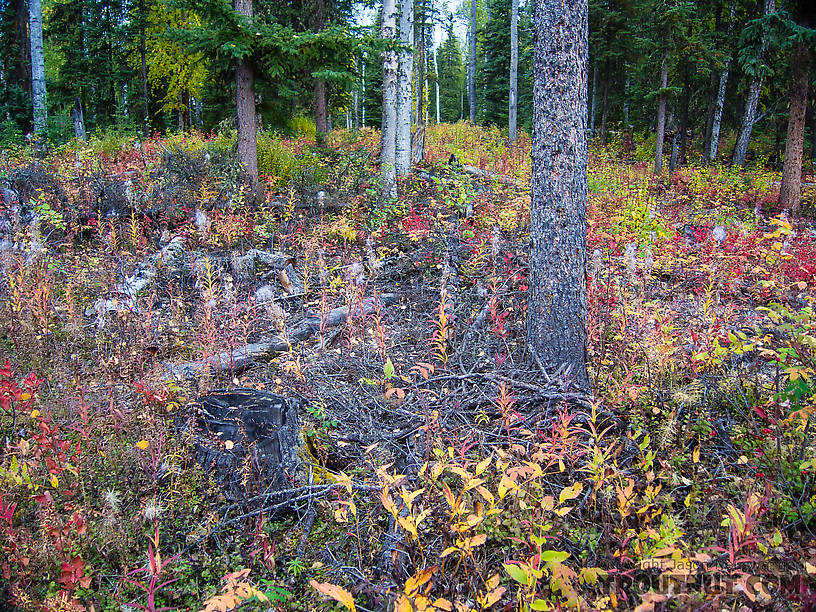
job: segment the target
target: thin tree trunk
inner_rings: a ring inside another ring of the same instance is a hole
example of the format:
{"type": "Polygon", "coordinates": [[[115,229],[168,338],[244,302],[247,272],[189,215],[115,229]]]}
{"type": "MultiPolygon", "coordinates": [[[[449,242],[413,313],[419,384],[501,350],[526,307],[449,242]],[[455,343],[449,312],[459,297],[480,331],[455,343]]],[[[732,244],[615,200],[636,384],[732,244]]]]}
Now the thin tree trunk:
{"type": "Polygon", "coordinates": [[[411,140],[413,56],[410,48],[413,41],[413,10],[414,6],[413,0],[400,0],[400,24],[399,29],[400,43],[403,48],[399,54],[399,78],[397,94],[396,169],[396,176],[403,176],[409,173],[411,168],[411,140]]]}
{"type": "Polygon", "coordinates": [[[631,83],[631,79],[627,69],[627,74],[624,89],[624,98],[625,98],[623,110],[624,116],[624,125],[628,128],[629,124],[630,108],[629,95],[631,83]]]}
{"type": "Polygon", "coordinates": [[[469,115],[471,123],[475,123],[476,119],[476,84],[475,80],[476,62],[476,38],[477,0],[471,0],[471,5],[469,31],[469,48],[468,77],[467,81],[469,105],[469,115]]]}
{"type": "Polygon", "coordinates": [[[533,121],[530,244],[530,277],[526,318],[528,347],[543,367],[555,370],[565,368],[565,377],[582,390],[590,389],[586,368],[587,306],[585,262],[586,257],[587,139],[586,135],[588,18],[586,0],[564,3],[558,0],[534,0],[535,40],[534,44],[533,121]]]}
{"type": "MultiPolygon", "coordinates": [[[[683,88],[681,96],[681,101],[679,131],[679,165],[683,165],[686,163],[687,147],[687,134],[689,121],[690,89],[690,74],[691,68],[688,60],[684,60],[684,77],[683,88]]],[[[675,166],[672,171],[676,170],[677,164],[675,166]]]]}
{"type": "Polygon", "coordinates": [[[717,99],[718,81],[717,71],[712,69],[710,77],[709,90],[709,94],[707,103],[706,122],[706,126],[704,140],[704,149],[703,158],[706,162],[710,159],[711,147],[715,109],[717,99]]]}
{"type": "Polygon", "coordinates": [[[426,124],[427,108],[425,97],[426,62],[425,35],[425,13],[423,8],[418,26],[417,47],[417,63],[416,87],[417,101],[415,109],[416,115],[416,130],[411,140],[411,158],[413,163],[418,163],[425,158],[425,143],[424,136],[426,124]]]}
{"type": "Polygon", "coordinates": [[[141,85],[142,107],[143,134],[146,139],[149,134],[149,97],[147,77],[146,46],[146,24],[147,18],[144,0],[140,0],[139,5],[139,30],[140,36],[139,49],[141,64],[141,85]]]}
{"type": "MultiPolygon", "coordinates": [[[[238,157],[244,169],[244,173],[250,189],[249,200],[255,200],[258,182],[256,134],[257,128],[253,87],[254,73],[253,67],[248,58],[239,59],[236,69],[236,100],[238,143],[238,157]]],[[[252,0],[235,0],[235,11],[246,17],[252,18],[253,14],[252,0]]]]}
{"type": "Polygon", "coordinates": [[[608,57],[605,63],[605,69],[602,99],[602,110],[600,132],[600,146],[605,148],[607,140],[607,129],[608,107],[608,95],[610,76],[610,62],[608,57]]]}
{"type": "MultiPolygon", "coordinates": [[[[325,135],[329,130],[328,123],[328,114],[327,101],[326,82],[321,79],[316,79],[314,85],[315,115],[315,120],[318,144],[322,145],[325,135]]],[[[316,0],[315,11],[314,32],[320,32],[325,26],[325,0],[316,0]]]]}
{"type": "Polygon", "coordinates": [[[44,64],[41,0],[29,0],[29,15],[31,66],[32,75],[31,79],[32,89],[34,133],[43,137],[47,123],[47,106],[44,64]]]}
{"type": "Polygon", "coordinates": [[[663,158],[663,147],[665,134],[666,116],[666,107],[667,101],[665,91],[668,85],[669,53],[668,49],[664,49],[661,70],[661,90],[658,100],[658,104],[656,134],[656,149],[654,169],[654,173],[658,175],[662,174],[663,158]]]}
{"type": "Polygon", "coordinates": [[[84,141],[86,138],[86,133],[81,101],[79,97],[77,97],[71,112],[74,127],[75,139],[84,141]]]}
{"type": "Polygon", "coordinates": [[[19,50],[19,63],[15,64],[10,80],[19,84],[26,96],[32,96],[31,65],[31,47],[29,33],[29,12],[27,6],[27,0],[16,0],[14,9],[15,13],[13,36],[12,44],[16,44],[19,50]]]}
{"type": "Polygon", "coordinates": [[[810,50],[805,42],[799,42],[794,52],[792,81],[791,86],[791,96],[784,162],[779,199],[779,204],[781,208],[791,211],[793,215],[798,215],[800,206],[802,160],[803,162],[804,132],[808,94],[810,50]]]}
{"type": "Polygon", "coordinates": [[[716,161],[717,156],[723,111],[731,60],[730,56],[725,59],[723,70],[720,76],[719,85],[712,126],[710,150],[708,160],[710,162],[716,161]]]}
{"type": "Polygon", "coordinates": [[[361,105],[361,123],[362,127],[366,127],[366,82],[365,78],[366,62],[366,54],[367,53],[363,52],[362,57],[362,85],[361,98],[362,96],[361,105]]]}
{"type": "Polygon", "coordinates": [[[439,88],[440,78],[438,64],[438,58],[439,48],[437,48],[434,57],[436,81],[436,123],[439,124],[440,122],[440,92],[439,88]]]}
{"type": "MultiPolygon", "coordinates": [[[[765,72],[760,68],[757,74],[752,77],[746,101],[739,135],[735,145],[734,153],[732,159],[732,164],[737,166],[744,167],[752,130],[756,119],[759,98],[765,72]]],[[[775,11],[775,0],[764,0],[764,16],[770,15],[775,11]]],[[[767,35],[763,33],[759,60],[762,61],[767,45],[767,35]]]]}
{"type": "MultiPolygon", "coordinates": [[[[732,61],[732,56],[730,53],[724,60],[723,70],[720,75],[719,84],[713,118],[710,142],[710,149],[707,161],[713,163],[717,158],[722,118],[729,74],[730,65],[732,61]]],[[[730,12],[730,17],[728,31],[729,35],[729,39],[733,37],[734,29],[734,20],[736,9],[736,2],[732,2],[730,12]]]]}
{"type": "Polygon", "coordinates": [[[595,123],[597,103],[598,68],[596,59],[593,63],[593,79],[591,99],[590,110],[590,119],[589,121],[590,127],[589,131],[592,138],[595,134],[595,123]]]}
{"type": "Polygon", "coordinates": [[[381,24],[381,37],[386,40],[387,47],[382,53],[383,94],[382,109],[381,142],[380,168],[383,199],[392,199],[396,197],[396,143],[397,119],[397,86],[399,67],[397,52],[394,48],[397,34],[397,9],[396,0],[383,0],[383,4],[381,24]]]}
{"type": "Polygon", "coordinates": [[[512,0],[511,5],[511,46],[510,69],[509,100],[509,142],[514,143],[517,139],[518,90],[518,0],[512,0]]]}

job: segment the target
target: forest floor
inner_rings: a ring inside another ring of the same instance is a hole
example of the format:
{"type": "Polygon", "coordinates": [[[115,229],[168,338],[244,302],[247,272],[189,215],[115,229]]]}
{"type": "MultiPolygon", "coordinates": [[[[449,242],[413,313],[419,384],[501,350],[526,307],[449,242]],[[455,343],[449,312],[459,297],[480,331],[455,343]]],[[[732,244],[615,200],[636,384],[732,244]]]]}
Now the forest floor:
{"type": "Polygon", "coordinates": [[[816,405],[816,228],[812,222],[814,195],[806,192],[805,217],[791,221],[775,211],[779,174],[692,165],[656,179],[646,163],[618,156],[616,147],[591,153],[587,269],[591,398],[575,392],[566,372],[542,374],[524,351],[529,197],[529,138],[510,148],[497,131],[459,125],[428,128],[426,162],[401,184],[396,202],[378,203],[375,131],[334,132],[323,150],[303,139],[260,138],[261,204],[247,203],[232,155],[235,134],[177,136],[140,142],[114,137],[55,150],[39,161],[26,151],[6,151],[0,161],[3,198],[0,208],[0,434],[4,450],[0,466],[0,601],[22,610],[242,609],[493,610],[813,609],[816,605],[816,454],[811,423],[816,405]],[[271,391],[299,410],[293,453],[250,437],[258,423],[226,424],[206,410],[209,393],[230,389],[271,391]],[[477,177],[464,164],[490,171],[477,177]]]}

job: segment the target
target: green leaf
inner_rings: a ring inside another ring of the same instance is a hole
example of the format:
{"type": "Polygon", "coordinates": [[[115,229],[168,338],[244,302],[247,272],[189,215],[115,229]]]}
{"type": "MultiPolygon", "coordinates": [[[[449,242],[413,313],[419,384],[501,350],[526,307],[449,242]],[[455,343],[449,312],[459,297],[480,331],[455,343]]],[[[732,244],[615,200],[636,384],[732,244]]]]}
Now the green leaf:
{"type": "Polygon", "coordinates": [[[526,571],[520,566],[515,564],[505,563],[503,565],[506,571],[511,578],[522,585],[529,586],[530,584],[530,577],[526,571]]]}
{"type": "Polygon", "coordinates": [[[389,357],[384,365],[384,374],[386,379],[389,379],[393,377],[395,373],[395,368],[390,358],[389,357]]]}
{"type": "Polygon", "coordinates": [[[561,551],[548,550],[550,551],[543,551],[540,556],[541,560],[542,561],[549,564],[558,564],[562,563],[569,557],[569,553],[561,551]]]}

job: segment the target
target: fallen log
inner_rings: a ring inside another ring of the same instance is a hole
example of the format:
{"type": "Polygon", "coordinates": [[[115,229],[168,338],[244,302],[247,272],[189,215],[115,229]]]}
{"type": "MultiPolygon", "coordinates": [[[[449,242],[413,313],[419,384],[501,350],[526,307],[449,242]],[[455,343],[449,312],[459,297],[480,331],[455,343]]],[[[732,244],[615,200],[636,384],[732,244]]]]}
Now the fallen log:
{"type": "MultiPolygon", "coordinates": [[[[349,306],[342,306],[331,310],[324,315],[314,314],[308,315],[302,319],[286,334],[263,338],[259,341],[231,351],[225,351],[205,359],[177,365],[168,364],[166,378],[173,378],[177,380],[194,380],[208,370],[213,373],[242,370],[254,364],[257,359],[265,358],[277,353],[288,351],[292,347],[323,330],[344,324],[349,316],[349,306]]],[[[377,305],[386,306],[397,302],[396,294],[384,294],[376,298],[365,298],[361,304],[351,306],[351,316],[364,316],[372,313],[377,305]]]]}

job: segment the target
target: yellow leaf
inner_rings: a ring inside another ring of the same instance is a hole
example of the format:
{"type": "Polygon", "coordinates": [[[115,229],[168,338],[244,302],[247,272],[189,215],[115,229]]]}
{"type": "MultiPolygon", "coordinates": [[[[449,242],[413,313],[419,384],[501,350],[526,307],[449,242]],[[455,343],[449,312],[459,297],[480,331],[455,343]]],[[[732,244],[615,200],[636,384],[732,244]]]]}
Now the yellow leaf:
{"type": "Polygon", "coordinates": [[[809,562],[805,562],[804,566],[806,571],[809,575],[813,575],[816,574],[816,565],[813,564],[809,562]]]}
{"type": "Polygon", "coordinates": [[[698,446],[693,452],[693,463],[698,463],[700,458],[700,447],[698,446]]]}
{"type": "Polygon", "coordinates": [[[569,500],[575,499],[582,492],[583,488],[583,484],[580,482],[575,482],[572,486],[564,488],[559,495],[559,504],[569,500]]]}
{"type": "Polygon", "coordinates": [[[21,400],[23,401],[27,401],[31,399],[31,394],[27,393],[22,393],[20,397],[21,400]]]}
{"type": "Polygon", "coordinates": [[[345,589],[337,585],[329,583],[319,583],[314,580],[310,580],[310,585],[320,593],[340,603],[348,610],[352,612],[356,612],[356,608],[354,600],[351,594],[345,589]]]}
{"type": "Polygon", "coordinates": [[[427,584],[437,570],[439,566],[433,566],[422,570],[406,581],[404,591],[407,596],[412,597],[418,594],[420,588],[426,584],[427,584]]]}
{"type": "Polygon", "coordinates": [[[59,486],[59,482],[58,477],[52,474],[50,477],[50,483],[53,488],[57,488],[59,486]]]}
{"type": "Polygon", "coordinates": [[[149,444],[150,443],[146,440],[140,440],[140,441],[136,443],[137,448],[144,450],[148,448],[149,444]]]}
{"type": "Polygon", "coordinates": [[[492,454],[485,459],[479,463],[477,465],[475,469],[475,475],[481,475],[489,466],[492,460],[492,454]]]}
{"type": "Polygon", "coordinates": [[[446,599],[440,598],[433,602],[433,607],[437,608],[446,612],[452,612],[453,608],[451,602],[446,599]]]}

